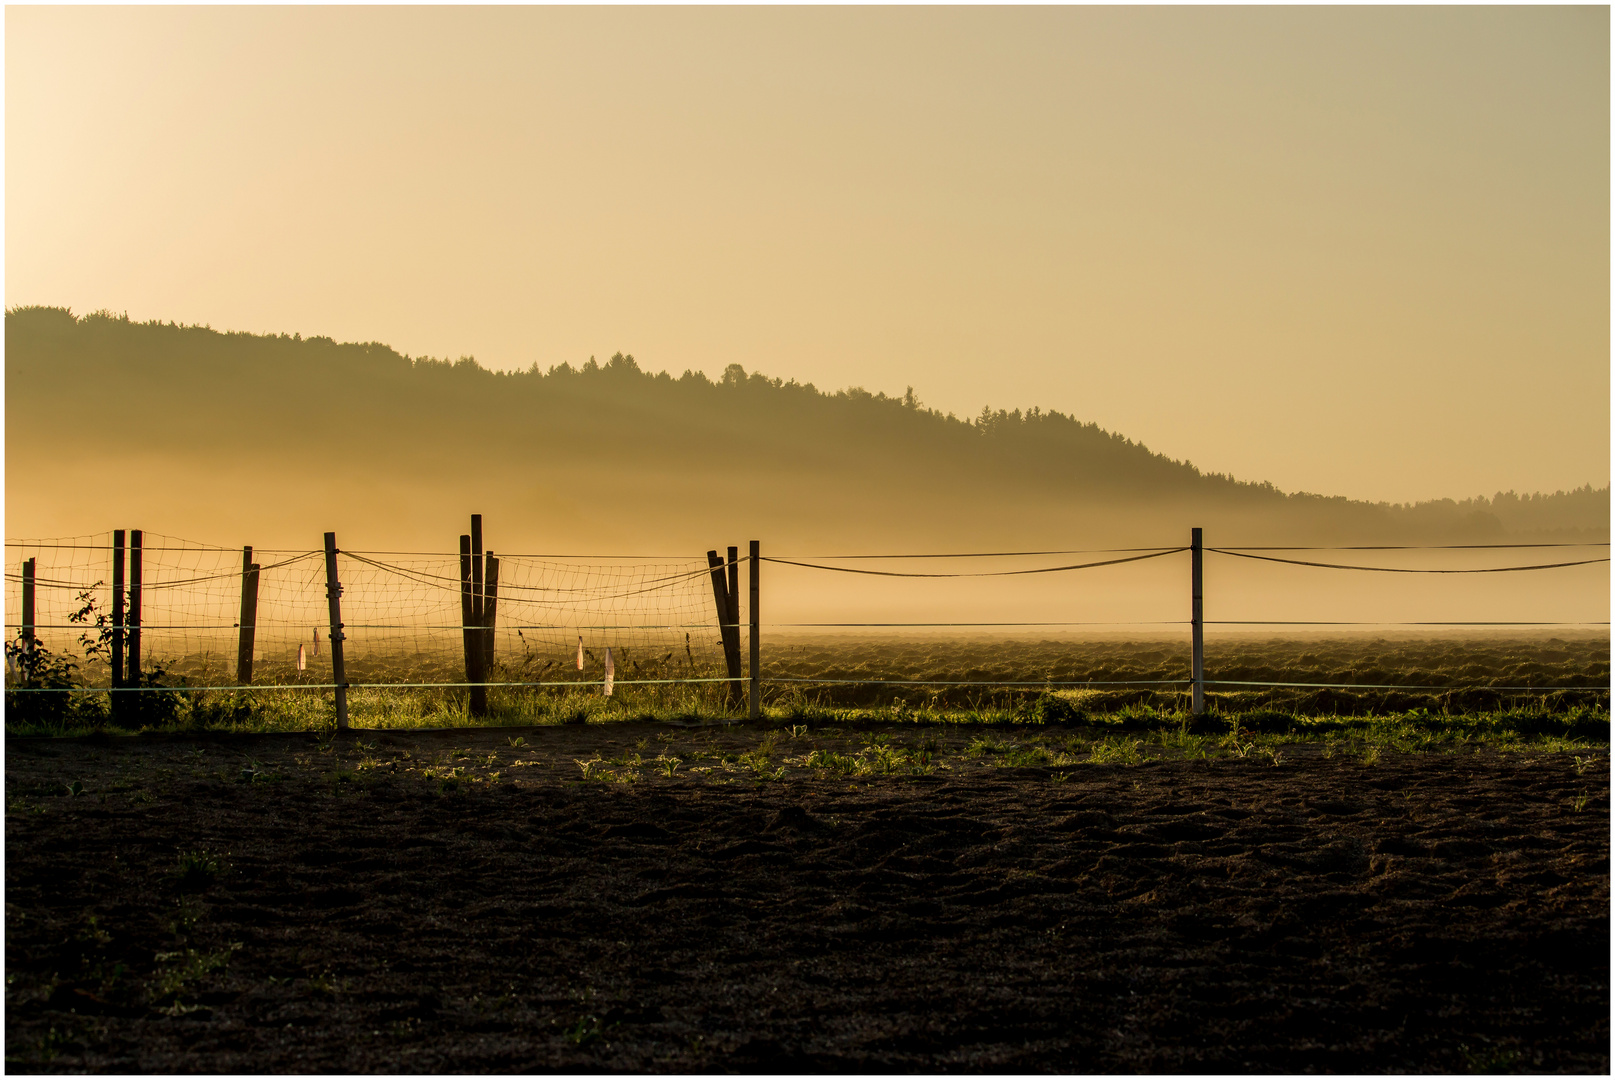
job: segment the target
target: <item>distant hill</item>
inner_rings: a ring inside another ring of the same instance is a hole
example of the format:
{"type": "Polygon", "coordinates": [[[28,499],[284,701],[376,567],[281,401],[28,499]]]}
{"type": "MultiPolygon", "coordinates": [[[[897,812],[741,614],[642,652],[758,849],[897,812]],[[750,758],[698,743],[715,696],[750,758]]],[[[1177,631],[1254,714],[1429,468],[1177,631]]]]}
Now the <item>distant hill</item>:
{"type": "Polygon", "coordinates": [[[1200,470],[1057,411],[988,411],[967,420],[857,388],[830,392],[731,366],[717,383],[699,373],[651,374],[622,353],[601,364],[496,374],[467,359],[409,358],[382,344],[339,344],[327,338],[245,334],[32,306],[6,312],[7,535],[99,529],[128,523],[203,536],[299,536],[335,526],[368,529],[399,542],[425,543],[475,509],[528,536],[641,550],[760,535],[851,550],[885,543],[1067,545],[1080,541],[1179,542],[1194,523],[1228,543],[1484,542],[1504,538],[1607,540],[1610,488],[1393,505],[1298,493],[1200,470]]]}

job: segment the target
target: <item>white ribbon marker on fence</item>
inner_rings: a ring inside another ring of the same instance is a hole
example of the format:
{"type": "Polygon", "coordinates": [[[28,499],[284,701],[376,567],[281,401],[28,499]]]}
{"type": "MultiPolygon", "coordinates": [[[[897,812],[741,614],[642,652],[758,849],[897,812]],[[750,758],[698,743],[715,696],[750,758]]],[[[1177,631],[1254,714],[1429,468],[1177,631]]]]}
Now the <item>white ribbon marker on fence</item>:
{"type": "Polygon", "coordinates": [[[611,696],[614,688],[614,660],[611,648],[607,646],[605,658],[604,696],[611,696]]]}
{"type": "Polygon", "coordinates": [[[306,670],[306,663],[305,646],[300,643],[298,647],[297,665],[297,669],[300,673],[306,670]]]}
{"type": "Polygon", "coordinates": [[[579,634],[576,661],[577,670],[582,671],[585,669],[585,659],[583,639],[579,634]]]}

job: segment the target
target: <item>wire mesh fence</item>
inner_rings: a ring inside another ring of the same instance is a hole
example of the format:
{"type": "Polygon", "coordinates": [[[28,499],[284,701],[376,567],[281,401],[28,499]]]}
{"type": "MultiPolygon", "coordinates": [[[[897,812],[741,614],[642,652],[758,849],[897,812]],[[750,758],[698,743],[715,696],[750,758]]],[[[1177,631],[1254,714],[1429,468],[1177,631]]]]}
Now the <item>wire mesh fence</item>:
{"type": "MultiPolygon", "coordinates": [[[[988,636],[1032,629],[1154,629],[1200,636],[1205,627],[1567,628],[1608,634],[1606,620],[1221,620],[803,620],[786,617],[745,624],[739,615],[739,562],[717,570],[704,559],[503,554],[498,557],[497,614],[488,625],[469,616],[466,553],[342,550],[337,553],[345,670],[333,669],[326,555],[320,548],[245,550],[146,532],[140,540],[140,568],[123,587],[123,611],[139,613],[140,677],[156,687],[279,689],[490,687],[611,693],[613,687],[688,687],[731,707],[752,671],[741,672],[739,637],[753,633],[970,631],[988,636]],[[487,645],[490,664],[471,664],[472,636],[487,645]]],[[[1270,689],[1541,693],[1609,691],[1607,668],[1546,677],[1525,667],[1444,673],[1441,680],[1400,677],[1360,663],[1346,677],[1230,662],[1199,673],[1174,651],[1133,667],[1066,654],[1029,673],[1010,664],[961,660],[950,671],[940,649],[930,662],[900,662],[884,644],[808,662],[785,652],[762,655],[758,683],[776,697],[812,689],[846,700],[854,688],[950,695],[995,689],[1028,693],[1084,688],[1182,695],[1194,685],[1230,693],[1270,689]]],[[[1032,575],[1127,574],[1189,553],[1322,573],[1520,575],[1608,564],[1607,543],[1340,547],[1184,547],[852,555],[761,556],[755,571],[770,563],[794,573],[933,587],[967,579],[1030,580],[1032,575]],[[1386,553],[1437,551],[1485,558],[1485,566],[1385,565],[1386,553]],[[1351,554],[1291,557],[1324,550],[1351,554]]],[[[111,533],[6,542],[7,690],[39,684],[17,666],[26,646],[78,660],[72,690],[108,690],[115,684],[108,630],[119,608],[114,569],[124,537],[111,533]]]]}
{"type": "MultiPolygon", "coordinates": [[[[722,650],[707,569],[703,561],[593,560],[502,554],[490,682],[563,685],[601,682],[608,649],[620,682],[709,680],[723,676],[722,650]]],[[[339,557],[346,679],[350,685],[452,685],[466,682],[459,555],[431,553],[390,553],[342,550],[339,557]]],[[[193,686],[235,687],[242,639],[243,581],[249,559],[242,550],[145,533],[139,589],[141,664],[193,686]]],[[[104,635],[114,610],[112,532],[84,536],[7,542],[6,619],[13,639],[24,629],[24,564],[32,561],[32,637],[57,655],[81,652],[104,635]]],[[[249,558],[256,561],[256,610],[251,622],[252,685],[260,689],[329,686],[333,680],[326,570],[322,550],[256,550],[249,558]]],[[[104,648],[80,666],[83,686],[111,688],[112,669],[104,648]]]]}

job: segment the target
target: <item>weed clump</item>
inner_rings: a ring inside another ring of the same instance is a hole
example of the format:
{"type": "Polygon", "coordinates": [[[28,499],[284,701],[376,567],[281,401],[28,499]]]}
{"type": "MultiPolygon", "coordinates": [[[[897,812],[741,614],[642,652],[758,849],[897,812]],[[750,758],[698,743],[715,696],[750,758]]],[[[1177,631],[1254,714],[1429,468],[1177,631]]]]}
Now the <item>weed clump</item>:
{"type": "Polygon", "coordinates": [[[213,885],[222,871],[223,864],[217,855],[204,849],[181,851],[176,862],[175,876],[181,889],[185,891],[204,891],[213,885]]]}

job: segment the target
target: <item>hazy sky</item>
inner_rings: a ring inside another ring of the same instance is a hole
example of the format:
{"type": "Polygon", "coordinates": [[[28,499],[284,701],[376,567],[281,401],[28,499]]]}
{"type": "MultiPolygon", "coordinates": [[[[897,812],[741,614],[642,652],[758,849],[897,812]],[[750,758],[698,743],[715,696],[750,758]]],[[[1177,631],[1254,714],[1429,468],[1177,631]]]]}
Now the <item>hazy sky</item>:
{"type": "Polygon", "coordinates": [[[1607,8],[895,9],[6,8],[6,304],[58,304],[237,329],[383,341],[413,355],[474,355],[488,367],[547,366],[628,350],[650,369],[721,371],[730,362],[828,387],[864,385],[960,413],[1035,404],[1072,413],[1208,469],[1324,493],[1393,501],[1609,482],[1609,13],[1607,8]]]}

